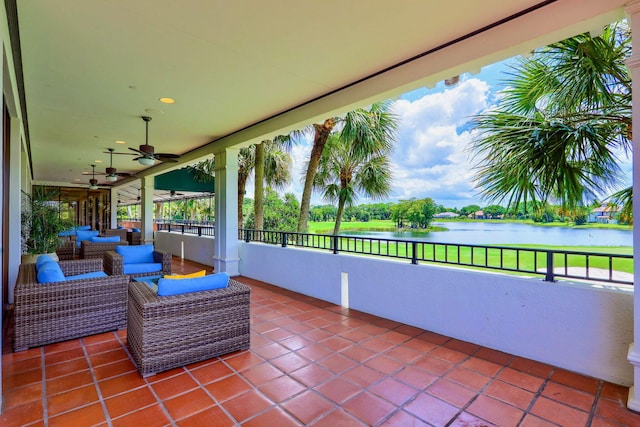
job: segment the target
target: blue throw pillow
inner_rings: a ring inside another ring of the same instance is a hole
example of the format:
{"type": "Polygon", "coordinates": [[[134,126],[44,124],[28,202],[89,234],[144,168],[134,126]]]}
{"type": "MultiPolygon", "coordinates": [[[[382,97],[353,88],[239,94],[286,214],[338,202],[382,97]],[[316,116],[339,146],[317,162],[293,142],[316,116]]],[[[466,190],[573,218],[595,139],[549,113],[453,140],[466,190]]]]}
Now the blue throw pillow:
{"type": "Polygon", "coordinates": [[[153,255],[154,247],[151,243],[146,245],[122,246],[116,246],[116,252],[123,257],[123,264],[153,263],[154,261],[153,255]]]}
{"type": "Polygon", "coordinates": [[[230,276],[225,272],[223,272],[196,278],[176,279],[166,279],[162,278],[158,280],[158,296],[164,296],[177,295],[186,293],[224,288],[228,286],[230,276]]]}
{"type": "Polygon", "coordinates": [[[125,229],[125,227],[121,225],[117,226],[117,229],[125,229]]]}
{"type": "Polygon", "coordinates": [[[132,232],[141,232],[141,231],[140,229],[136,227],[132,227],[132,232]]]}
{"type": "Polygon", "coordinates": [[[65,277],[58,263],[51,261],[43,264],[40,268],[37,273],[37,279],[38,283],[50,283],[64,281],[65,277]]]}
{"type": "Polygon", "coordinates": [[[40,254],[36,260],[36,271],[38,271],[42,265],[48,262],[55,262],[51,256],[47,254],[42,254],[41,256],[40,254]]]}
{"type": "Polygon", "coordinates": [[[98,230],[79,230],[76,232],[77,240],[77,245],[81,247],[81,241],[85,240],[89,240],[92,237],[98,236],[99,232],[98,230]]]}
{"type": "Polygon", "coordinates": [[[76,226],[75,229],[78,231],[86,231],[91,230],[91,226],[89,225],[84,225],[80,226],[76,226]]]}
{"type": "Polygon", "coordinates": [[[61,231],[59,234],[60,237],[68,237],[76,235],[76,231],[75,229],[71,229],[69,230],[61,231]]]}
{"type": "Polygon", "coordinates": [[[92,272],[75,275],[69,276],[66,277],[65,280],[75,280],[84,279],[99,278],[108,277],[108,276],[105,272],[101,271],[95,271],[97,272],[92,272]]]}
{"type": "Polygon", "coordinates": [[[112,236],[104,236],[106,237],[98,236],[94,236],[89,239],[92,242],[120,242],[120,236],[116,235],[112,236]]]}

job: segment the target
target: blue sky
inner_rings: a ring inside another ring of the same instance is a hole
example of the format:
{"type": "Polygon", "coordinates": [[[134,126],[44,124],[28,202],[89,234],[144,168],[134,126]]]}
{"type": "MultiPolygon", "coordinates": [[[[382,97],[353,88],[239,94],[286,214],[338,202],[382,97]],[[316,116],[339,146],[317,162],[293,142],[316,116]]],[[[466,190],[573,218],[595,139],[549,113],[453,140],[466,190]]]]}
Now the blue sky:
{"type": "MultiPolygon", "coordinates": [[[[483,199],[473,180],[474,170],[474,159],[468,148],[472,138],[469,128],[470,117],[492,107],[495,103],[512,59],[484,67],[477,75],[463,74],[458,84],[447,88],[442,81],[432,89],[422,88],[404,94],[394,101],[394,109],[400,120],[396,148],[392,158],[393,172],[392,194],[388,201],[396,202],[403,199],[430,197],[438,204],[451,208],[459,208],[473,204],[484,206],[492,203],[483,199]]],[[[294,146],[291,154],[293,159],[292,182],[284,191],[294,193],[299,200],[302,193],[305,163],[311,148],[310,138],[306,143],[294,146]]],[[[631,179],[631,160],[621,157],[621,165],[631,179]]],[[[313,194],[312,205],[325,204],[318,194],[313,194]]],[[[373,203],[368,199],[360,197],[357,203],[373,203]]],[[[252,195],[252,189],[247,192],[252,195]]]]}

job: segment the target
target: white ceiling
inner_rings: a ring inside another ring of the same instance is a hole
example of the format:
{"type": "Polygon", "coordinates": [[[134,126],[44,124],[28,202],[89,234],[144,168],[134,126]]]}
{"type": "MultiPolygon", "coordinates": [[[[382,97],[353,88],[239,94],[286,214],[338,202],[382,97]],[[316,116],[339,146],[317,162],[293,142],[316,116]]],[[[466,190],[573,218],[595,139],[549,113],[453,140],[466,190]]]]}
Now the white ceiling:
{"type": "MultiPolygon", "coordinates": [[[[144,123],[139,116],[151,114],[150,143],[159,152],[186,154],[188,162],[222,147],[260,139],[360,105],[476,68],[579,32],[594,29],[621,17],[623,0],[558,0],[464,40],[454,41],[537,5],[537,0],[460,0],[456,2],[437,0],[321,0],[220,1],[190,0],[30,0],[17,2],[33,178],[36,182],[66,184],[79,177],[84,183],[88,177],[81,174],[99,159],[98,171],[109,165],[109,155],[102,153],[111,146],[121,152],[144,143],[144,123]],[[401,66],[393,66],[436,48],[433,52],[401,66]],[[174,105],[161,104],[159,97],[175,98],[174,105]],[[127,145],[116,145],[114,140],[125,140],[127,145]]],[[[114,157],[114,166],[121,172],[138,172],[145,168],[124,155],[114,157]]],[[[167,168],[165,164],[146,171],[150,174],[167,168]]]]}

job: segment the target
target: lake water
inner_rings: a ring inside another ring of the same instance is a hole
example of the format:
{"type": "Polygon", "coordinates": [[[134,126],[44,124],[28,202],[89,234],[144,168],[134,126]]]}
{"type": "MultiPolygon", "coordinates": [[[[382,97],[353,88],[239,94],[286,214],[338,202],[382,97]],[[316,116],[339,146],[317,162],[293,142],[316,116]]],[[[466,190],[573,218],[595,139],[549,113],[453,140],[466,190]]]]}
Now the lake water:
{"type": "Polygon", "coordinates": [[[434,242],[484,245],[517,244],[540,244],[558,246],[633,246],[633,232],[629,230],[597,229],[593,228],[589,229],[562,227],[544,227],[532,225],[506,222],[504,223],[480,222],[433,222],[432,225],[448,228],[448,231],[434,231],[427,233],[397,232],[355,232],[351,231],[341,232],[342,235],[365,235],[374,237],[429,241],[434,242]]]}

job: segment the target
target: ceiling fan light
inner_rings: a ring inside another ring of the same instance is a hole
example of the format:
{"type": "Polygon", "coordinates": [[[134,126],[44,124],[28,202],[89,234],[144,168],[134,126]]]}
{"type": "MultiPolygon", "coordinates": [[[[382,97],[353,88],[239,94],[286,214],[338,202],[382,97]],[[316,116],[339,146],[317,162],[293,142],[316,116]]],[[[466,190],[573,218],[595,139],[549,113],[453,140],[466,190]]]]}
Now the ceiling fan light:
{"type": "Polygon", "coordinates": [[[144,157],[140,157],[139,159],[138,157],[138,162],[142,165],[147,166],[151,166],[155,163],[155,159],[151,158],[144,157]]]}
{"type": "Polygon", "coordinates": [[[113,182],[117,181],[117,176],[115,175],[110,175],[106,176],[106,179],[111,182],[113,182]]]}
{"type": "Polygon", "coordinates": [[[96,190],[100,187],[96,186],[98,185],[92,184],[88,187],[92,190],[96,190]]]}

